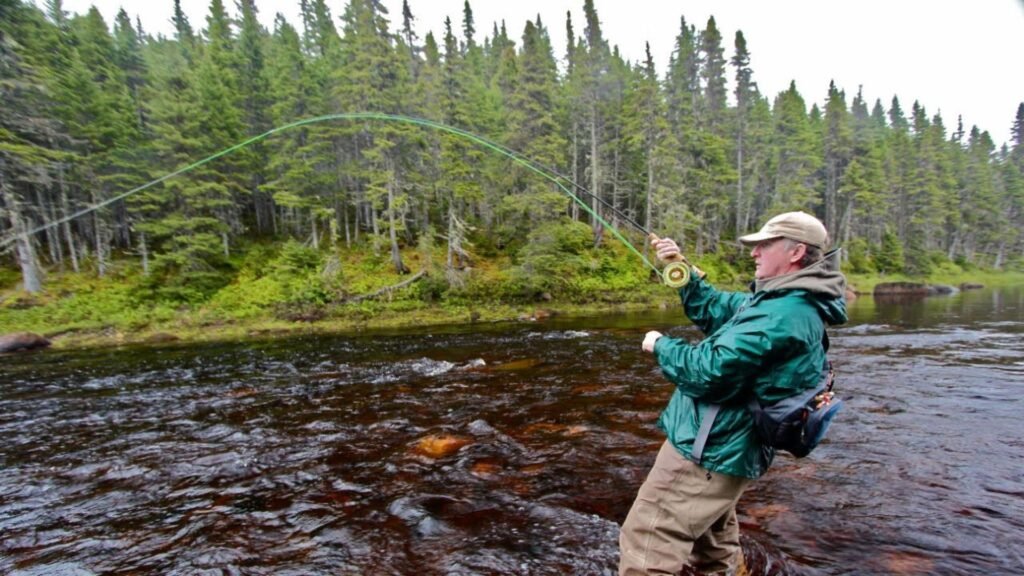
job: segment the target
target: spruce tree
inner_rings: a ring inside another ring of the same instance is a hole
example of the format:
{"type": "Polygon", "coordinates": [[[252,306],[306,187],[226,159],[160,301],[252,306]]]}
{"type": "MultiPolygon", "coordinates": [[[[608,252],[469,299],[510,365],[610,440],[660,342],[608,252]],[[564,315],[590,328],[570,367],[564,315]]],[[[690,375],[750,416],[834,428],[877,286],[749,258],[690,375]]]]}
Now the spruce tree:
{"type": "MultiPolygon", "coordinates": [[[[440,160],[442,183],[448,192],[444,202],[447,234],[446,277],[450,286],[458,286],[464,283],[460,271],[469,263],[469,257],[464,247],[466,223],[464,214],[467,210],[467,205],[478,201],[482,195],[479,185],[474,177],[474,169],[480,153],[474,150],[462,139],[446,134],[441,139],[441,153],[440,160]]],[[[441,72],[441,108],[444,123],[458,127],[469,126],[470,116],[465,97],[468,81],[467,64],[452,29],[451,20],[446,17],[443,44],[443,62],[441,72]]]]}
{"type": "Polygon", "coordinates": [[[877,253],[874,257],[875,264],[878,271],[883,274],[894,274],[903,272],[904,268],[904,255],[902,245],[897,235],[890,229],[886,228],[882,236],[882,241],[877,253]]]}
{"type": "MultiPolygon", "coordinates": [[[[247,134],[242,97],[240,90],[239,60],[232,25],[221,0],[211,0],[204,36],[207,40],[195,69],[195,90],[199,106],[198,131],[191,135],[199,145],[199,149],[207,155],[226,149],[244,140],[247,134]]],[[[194,206],[199,207],[218,222],[222,249],[225,258],[230,256],[231,238],[244,230],[240,214],[250,191],[250,170],[258,160],[252,148],[248,147],[218,159],[215,164],[207,164],[191,172],[190,177],[196,184],[193,199],[194,206]]]]}
{"type": "Polygon", "coordinates": [[[777,96],[774,106],[775,125],[774,136],[776,150],[772,168],[776,175],[767,212],[776,213],[794,210],[811,211],[818,205],[818,198],[815,188],[815,174],[821,164],[821,158],[817,151],[815,136],[812,130],[812,119],[808,115],[804,100],[797,90],[795,82],[791,82],[789,88],[777,96]]]}
{"type": "Polygon", "coordinates": [[[4,103],[4,113],[0,115],[0,215],[0,240],[14,243],[14,256],[22,275],[22,287],[31,294],[42,290],[43,275],[37,252],[37,237],[28,233],[31,228],[42,223],[45,215],[38,206],[33,206],[33,188],[43,186],[58,173],[59,166],[73,158],[56,147],[67,145],[68,139],[61,126],[51,118],[53,114],[46,84],[42,76],[48,72],[38,67],[23,50],[39,29],[47,26],[36,7],[5,3],[0,8],[0,98],[4,103]]]}
{"type": "Polygon", "coordinates": [[[871,244],[880,244],[888,209],[882,199],[884,146],[884,124],[880,125],[868,110],[862,91],[858,91],[851,103],[852,129],[852,154],[849,165],[840,180],[839,189],[843,191],[839,203],[839,214],[840,230],[833,238],[844,245],[855,236],[863,237],[871,244]]]}
{"type": "Polygon", "coordinates": [[[190,59],[193,51],[195,49],[197,40],[193,29],[184,11],[181,9],[180,0],[174,0],[172,22],[175,28],[175,37],[184,56],[190,59]]]}
{"type": "Polygon", "coordinates": [[[888,113],[890,129],[887,134],[885,169],[885,179],[886,189],[883,201],[891,207],[889,222],[893,224],[895,232],[902,242],[907,240],[911,231],[910,221],[912,216],[909,195],[910,182],[913,169],[912,144],[909,132],[909,124],[902,110],[898,98],[894,96],[888,113]]]}
{"type": "MultiPolygon", "coordinates": [[[[257,11],[254,0],[240,0],[241,21],[237,43],[238,59],[238,98],[242,111],[245,136],[252,137],[262,134],[271,128],[269,114],[268,83],[265,56],[268,35],[257,19],[257,11]]],[[[273,207],[270,196],[261,189],[267,178],[264,169],[269,160],[265,142],[261,141],[248,147],[242,163],[237,167],[245,176],[246,197],[248,201],[248,218],[252,220],[251,225],[258,233],[264,233],[272,229],[272,217],[273,207]]],[[[293,121],[299,118],[290,118],[286,121],[293,121]]]]}
{"type": "Polygon", "coordinates": [[[735,51],[730,63],[735,69],[735,77],[736,87],[734,92],[736,103],[734,128],[735,136],[736,173],[737,177],[734,213],[735,233],[737,237],[747,229],[753,200],[754,180],[750,178],[744,179],[747,172],[753,171],[752,163],[749,157],[745,159],[750,110],[760,96],[756,84],[753,80],[753,72],[750,66],[751,57],[742,31],[736,31],[734,45],[735,51]]]}
{"type": "MultiPolygon", "coordinates": [[[[283,222],[284,231],[295,236],[303,236],[301,221],[308,216],[312,220],[323,217],[330,206],[323,199],[334,178],[333,169],[324,166],[325,159],[330,157],[330,149],[321,139],[311,138],[316,126],[296,128],[277,135],[267,142],[268,163],[265,183],[260,187],[260,191],[270,196],[269,203],[256,202],[256,215],[258,224],[276,235],[281,230],[277,209],[281,207],[286,212],[283,222]]],[[[269,105],[267,112],[271,124],[281,126],[310,115],[315,94],[318,88],[311,75],[311,67],[303,55],[301,38],[296,30],[279,15],[267,50],[268,98],[269,105]]]]}
{"type": "Polygon", "coordinates": [[[638,220],[649,230],[658,229],[682,241],[689,219],[685,206],[676,197],[680,185],[677,155],[678,146],[668,121],[666,103],[658,79],[649,45],[647,43],[644,63],[638,69],[624,105],[624,122],[625,138],[630,154],[631,161],[635,163],[636,185],[640,198],[641,216],[638,220]]]}
{"type": "Polygon", "coordinates": [[[114,60],[124,75],[134,106],[138,129],[142,131],[146,130],[146,114],[145,101],[143,94],[147,84],[148,71],[142,53],[142,45],[143,41],[133,26],[126,12],[122,8],[117,15],[114,28],[114,39],[115,45],[114,60]]]}
{"type": "Polygon", "coordinates": [[[847,109],[844,92],[839,90],[833,80],[830,84],[825,110],[825,132],[823,136],[825,181],[824,194],[824,225],[836,239],[844,235],[839,219],[841,196],[845,191],[841,187],[845,173],[852,159],[853,152],[852,131],[849,113],[847,109]]]}
{"type": "MultiPolygon", "coordinates": [[[[393,43],[385,15],[375,3],[369,0],[350,0],[342,19],[345,23],[341,70],[346,82],[338,84],[336,96],[350,111],[376,111],[394,114],[405,112],[403,97],[408,91],[408,71],[393,43]]],[[[370,127],[359,127],[359,131],[353,135],[359,149],[360,161],[364,161],[360,185],[365,187],[365,206],[375,235],[379,235],[378,218],[382,211],[387,220],[387,240],[390,247],[392,263],[397,273],[403,274],[408,272],[399,252],[398,235],[405,229],[405,216],[409,201],[404,187],[402,153],[406,143],[408,128],[389,123],[370,127]]]]}
{"type": "MultiPolygon", "coordinates": [[[[55,94],[61,103],[58,109],[60,116],[78,142],[83,161],[78,166],[77,179],[87,192],[87,201],[96,206],[108,198],[144,181],[137,160],[130,155],[140,136],[135,110],[124,74],[117,65],[114,44],[108,28],[95,6],[84,16],[76,16],[68,22],[68,28],[62,40],[71,46],[68,60],[55,94]]],[[[122,203],[118,202],[109,209],[94,210],[90,216],[92,244],[95,256],[96,272],[101,276],[105,275],[112,242],[125,247],[130,243],[129,226],[122,203]]]]}
{"type": "Polygon", "coordinates": [[[698,121],[702,127],[720,133],[724,124],[727,106],[726,97],[727,93],[725,72],[726,64],[722,42],[722,38],[713,16],[708,19],[705,29],[701,31],[699,39],[701,62],[700,75],[703,91],[698,121]]]}
{"type": "MultiPolygon", "coordinates": [[[[583,155],[586,160],[584,172],[589,172],[589,190],[595,197],[591,203],[591,210],[595,213],[600,213],[601,207],[596,197],[605,197],[604,190],[609,168],[605,159],[606,145],[604,141],[607,106],[605,98],[611,62],[611,54],[608,44],[603,35],[596,9],[592,0],[584,0],[584,14],[586,23],[581,41],[582,49],[577,52],[577,59],[574,65],[577,101],[573,103],[576,121],[580,123],[581,139],[587,146],[583,155]]],[[[592,219],[591,224],[596,240],[602,237],[602,227],[598,219],[592,219]]]]}
{"type": "MultiPolygon", "coordinates": [[[[506,40],[499,39],[499,43],[506,46],[505,52],[509,77],[508,115],[509,135],[507,140],[510,147],[545,166],[563,171],[568,144],[558,120],[558,81],[556,65],[547,31],[533,22],[527,20],[522,37],[522,48],[517,56],[506,40]]],[[[516,230],[519,237],[524,237],[529,230],[558,215],[566,197],[550,183],[539,179],[535,174],[518,168],[513,170],[514,180],[509,184],[510,190],[503,203],[505,218],[516,230]]]]}

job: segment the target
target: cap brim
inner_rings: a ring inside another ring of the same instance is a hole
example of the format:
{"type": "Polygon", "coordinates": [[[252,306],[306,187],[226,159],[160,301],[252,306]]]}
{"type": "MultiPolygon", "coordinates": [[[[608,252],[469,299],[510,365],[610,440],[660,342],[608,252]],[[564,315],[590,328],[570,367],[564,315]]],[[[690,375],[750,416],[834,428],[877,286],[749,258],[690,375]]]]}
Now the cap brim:
{"type": "Polygon", "coordinates": [[[780,238],[783,236],[761,232],[755,233],[740,237],[739,242],[748,246],[752,246],[766,240],[780,238]]]}

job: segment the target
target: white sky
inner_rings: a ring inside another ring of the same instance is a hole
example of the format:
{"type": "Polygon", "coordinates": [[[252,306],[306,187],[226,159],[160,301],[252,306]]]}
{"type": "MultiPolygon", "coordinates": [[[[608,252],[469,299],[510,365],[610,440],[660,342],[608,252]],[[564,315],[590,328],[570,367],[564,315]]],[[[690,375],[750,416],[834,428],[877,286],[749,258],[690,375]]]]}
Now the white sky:
{"type": "MultiPolygon", "coordinates": [[[[700,31],[712,14],[721,32],[727,59],[732,56],[735,31],[742,29],[752,56],[751,65],[761,92],[772,99],[793,80],[808,104],[824,104],[830,79],[846,92],[848,105],[860,86],[870,107],[879,98],[886,110],[895,94],[908,116],[915,99],[925,107],[929,117],[940,111],[948,133],[955,129],[958,115],[962,115],[966,131],[973,125],[990,132],[997,146],[1010,140],[1010,128],[1024,92],[1024,0],[676,0],[594,0],[605,38],[630,61],[642,60],[645,42],[649,42],[660,74],[664,73],[683,16],[700,31]]],[[[478,40],[491,33],[493,22],[505,21],[510,36],[519,44],[524,23],[538,15],[549,30],[557,58],[565,55],[565,16],[570,11],[577,36],[584,30],[583,0],[471,0],[478,40]]],[[[171,0],[64,0],[65,11],[82,14],[95,4],[110,26],[120,6],[134,19],[139,16],[147,33],[171,35],[171,0]]],[[[440,41],[445,17],[450,15],[454,30],[461,35],[463,0],[409,0],[421,40],[431,30],[440,41]]],[[[300,30],[299,1],[256,0],[261,20],[269,29],[277,11],[300,30]]],[[[181,5],[194,29],[205,28],[209,0],[181,0],[181,5]]],[[[390,11],[392,28],[400,27],[402,0],[382,0],[390,11]]],[[[327,1],[334,17],[341,15],[346,0],[327,1]]],[[[223,1],[230,11],[236,9],[232,0],[223,1]]]]}

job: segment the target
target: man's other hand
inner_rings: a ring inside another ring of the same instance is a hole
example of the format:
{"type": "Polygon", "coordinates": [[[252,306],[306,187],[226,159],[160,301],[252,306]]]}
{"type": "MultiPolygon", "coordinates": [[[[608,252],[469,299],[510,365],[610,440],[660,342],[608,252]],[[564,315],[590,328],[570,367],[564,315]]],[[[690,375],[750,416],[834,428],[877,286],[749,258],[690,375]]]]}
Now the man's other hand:
{"type": "Polygon", "coordinates": [[[658,338],[663,336],[660,332],[656,331],[649,331],[645,336],[642,345],[642,349],[646,352],[653,353],[655,344],[658,338]]]}

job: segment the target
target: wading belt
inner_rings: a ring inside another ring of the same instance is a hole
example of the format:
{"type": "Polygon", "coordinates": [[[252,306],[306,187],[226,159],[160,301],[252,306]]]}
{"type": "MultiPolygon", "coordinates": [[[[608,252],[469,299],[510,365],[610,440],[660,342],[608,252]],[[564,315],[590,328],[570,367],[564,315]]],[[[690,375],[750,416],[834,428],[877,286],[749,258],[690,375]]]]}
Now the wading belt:
{"type": "MultiPolygon", "coordinates": [[[[699,465],[702,459],[704,449],[712,427],[721,406],[720,404],[714,403],[708,405],[707,409],[702,419],[700,427],[692,447],[690,459],[699,465]]],[[[693,405],[696,407],[696,400],[693,405]]]]}

